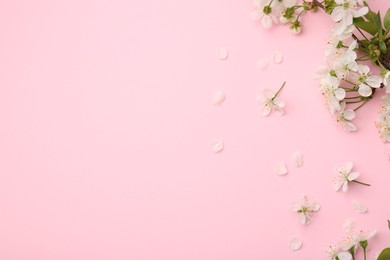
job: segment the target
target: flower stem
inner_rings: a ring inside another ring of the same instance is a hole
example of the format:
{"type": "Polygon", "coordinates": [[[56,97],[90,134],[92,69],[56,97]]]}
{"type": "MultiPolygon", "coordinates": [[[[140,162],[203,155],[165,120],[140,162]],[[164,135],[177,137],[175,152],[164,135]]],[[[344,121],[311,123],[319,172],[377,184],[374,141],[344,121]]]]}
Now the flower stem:
{"type": "Polygon", "coordinates": [[[365,100],[362,104],[355,108],[354,111],[356,111],[363,106],[369,101],[367,100],[365,100]]]}
{"type": "Polygon", "coordinates": [[[358,100],[360,101],[347,101],[346,104],[351,104],[358,103],[362,102],[362,100],[358,100]]]}
{"type": "Polygon", "coordinates": [[[362,185],[368,186],[372,186],[370,184],[364,183],[356,180],[353,180],[351,181],[362,185]]]}
{"type": "Polygon", "coordinates": [[[364,252],[364,260],[366,260],[366,248],[363,248],[364,252]]]}
{"type": "Polygon", "coordinates": [[[361,96],[354,96],[352,97],[346,97],[343,99],[354,99],[359,98],[360,100],[361,96]]]}
{"type": "Polygon", "coordinates": [[[278,96],[277,95],[281,92],[284,87],[286,83],[286,81],[285,81],[276,93],[274,97],[274,98],[278,96]]]}
{"type": "Polygon", "coordinates": [[[370,40],[364,35],[364,34],[357,26],[356,28],[364,38],[368,41],[370,40]]]}

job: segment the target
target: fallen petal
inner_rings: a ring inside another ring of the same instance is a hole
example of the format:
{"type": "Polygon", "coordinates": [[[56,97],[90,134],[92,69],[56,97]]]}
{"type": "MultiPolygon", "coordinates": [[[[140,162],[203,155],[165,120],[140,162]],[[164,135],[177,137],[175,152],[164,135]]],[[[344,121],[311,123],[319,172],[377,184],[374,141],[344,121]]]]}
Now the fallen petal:
{"type": "Polygon", "coordinates": [[[301,248],[303,243],[302,240],[296,237],[295,237],[290,240],[290,247],[291,251],[296,252],[294,251],[298,251],[301,248]]]}
{"type": "Polygon", "coordinates": [[[276,169],[276,172],[277,174],[283,176],[281,175],[286,175],[288,172],[286,164],[284,161],[281,161],[278,165],[276,169]]]}
{"type": "Polygon", "coordinates": [[[294,152],[296,153],[293,153],[292,157],[292,161],[294,165],[298,168],[303,166],[304,162],[303,154],[299,152],[294,152]]]}
{"type": "Polygon", "coordinates": [[[280,64],[283,60],[283,55],[280,51],[276,51],[278,52],[274,53],[273,60],[274,63],[276,64],[280,64]]]}
{"type": "Polygon", "coordinates": [[[263,70],[263,71],[267,69],[269,65],[269,61],[270,63],[269,59],[260,59],[257,63],[257,67],[262,70],[263,70]]]}
{"type": "Polygon", "coordinates": [[[224,92],[220,90],[216,92],[214,96],[213,102],[214,106],[221,106],[224,102],[226,98],[226,96],[224,92]]]}
{"type": "Polygon", "coordinates": [[[356,225],[357,224],[355,220],[350,218],[349,218],[347,219],[346,219],[343,225],[343,228],[346,233],[348,233],[352,231],[356,225]]]}
{"type": "Polygon", "coordinates": [[[364,214],[368,212],[368,208],[362,204],[358,202],[355,199],[353,202],[353,205],[356,211],[361,214],[364,214]]]}
{"type": "Polygon", "coordinates": [[[219,140],[215,142],[212,147],[213,152],[216,153],[221,152],[224,148],[224,142],[221,140],[219,140]]]}
{"type": "Polygon", "coordinates": [[[227,48],[223,47],[222,46],[219,50],[219,59],[222,60],[226,60],[228,57],[228,52],[227,48]]]}

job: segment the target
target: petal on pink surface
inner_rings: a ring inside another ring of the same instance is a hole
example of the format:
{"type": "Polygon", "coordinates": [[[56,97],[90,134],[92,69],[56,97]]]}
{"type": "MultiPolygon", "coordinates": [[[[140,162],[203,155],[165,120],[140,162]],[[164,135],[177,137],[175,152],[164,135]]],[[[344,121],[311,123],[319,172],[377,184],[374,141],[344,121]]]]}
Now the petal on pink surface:
{"type": "Polygon", "coordinates": [[[278,52],[274,53],[273,57],[273,61],[275,64],[279,64],[282,63],[283,59],[283,55],[280,51],[276,51],[278,52]]]}
{"type": "Polygon", "coordinates": [[[258,59],[257,66],[259,69],[264,71],[265,70],[268,68],[270,61],[269,59],[260,59],[259,61],[258,59]]]}
{"type": "Polygon", "coordinates": [[[214,153],[218,153],[221,152],[224,148],[224,142],[222,140],[218,140],[213,144],[212,149],[212,150],[214,153]]]}
{"type": "Polygon", "coordinates": [[[361,213],[359,214],[364,214],[368,212],[368,208],[359,202],[355,200],[353,200],[353,206],[356,212],[361,213]]]}
{"type": "Polygon", "coordinates": [[[216,92],[214,96],[213,101],[214,106],[221,106],[224,102],[226,100],[226,96],[224,92],[221,90],[220,90],[216,92]]]}
{"type": "Polygon", "coordinates": [[[286,163],[283,161],[281,161],[277,166],[275,171],[276,171],[277,174],[283,176],[281,175],[286,175],[288,172],[286,163]]]}
{"type": "Polygon", "coordinates": [[[303,244],[303,241],[299,238],[295,237],[291,239],[289,244],[290,246],[290,250],[293,252],[300,250],[303,244]]]}
{"type": "Polygon", "coordinates": [[[228,57],[228,51],[226,47],[221,47],[219,50],[219,59],[222,60],[226,60],[228,57]]]}

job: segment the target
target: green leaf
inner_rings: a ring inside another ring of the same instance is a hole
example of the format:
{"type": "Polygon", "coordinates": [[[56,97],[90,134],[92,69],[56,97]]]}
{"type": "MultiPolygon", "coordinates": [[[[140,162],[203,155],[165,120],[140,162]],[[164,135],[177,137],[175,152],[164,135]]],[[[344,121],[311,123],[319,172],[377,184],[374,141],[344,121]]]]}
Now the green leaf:
{"type": "Polygon", "coordinates": [[[380,13],[379,10],[375,18],[375,22],[377,26],[378,32],[379,41],[382,41],[383,39],[383,35],[382,22],[380,13]]]}
{"type": "Polygon", "coordinates": [[[385,30],[386,30],[390,29],[390,8],[389,8],[386,13],[384,19],[384,26],[385,30]]]}
{"type": "Polygon", "coordinates": [[[390,260],[390,248],[385,248],[380,254],[377,259],[378,260],[390,260]]]}
{"type": "Polygon", "coordinates": [[[382,41],[379,42],[379,47],[382,53],[385,54],[387,53],[387,48],[386,44],[382,41]]]}
{"type": "Polygon", "coordinates": [[[359,21],[355,21],[357,22],[354,22],[354,25],[359,28],[374,36],[378,31],[378,28],[376,24],[372,22],[359,21]]]}
{"type": "Polygon", "coordinates": [[[388,224],[388,228],[390,229],[390,220],[387,220],[388,224]]]}
{"type": "MultiPolygon", "coordinates": [[[[364,17],[367,19],[372,22],[375,22],[375,19],[376,13],[372,11],[371,10],[370,8],[368,12],[364,17]]],[[[364,5],[369,8],[368,4],[366,4],[368,3],[364,1],[364,5]]]]}

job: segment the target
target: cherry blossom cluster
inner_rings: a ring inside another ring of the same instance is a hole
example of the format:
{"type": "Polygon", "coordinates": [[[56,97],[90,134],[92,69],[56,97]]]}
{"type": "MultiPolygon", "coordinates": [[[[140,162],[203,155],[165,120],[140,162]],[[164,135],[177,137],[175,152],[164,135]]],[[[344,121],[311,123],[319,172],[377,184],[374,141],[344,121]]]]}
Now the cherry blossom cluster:
{"type": "MultiPolygon", "coordinates": [[[[252,14],[252,18],[260,21],[264,28],[270,28],[276,24],[288,24],[292,32],[296,34],[300,33],[302,28],[302,16],[308,12],[314,12],[322,8],[330,17],[335,25],[331,30],[329,40],[325,48],[324,63],[318,70],[320,90],[323,96],[324,102],[331,114],[346,131],[353,132],[357,130],[357,126],[352,122],[356,115],[356,111],[362,107],[378,93],[382,95],[383,103],[376,124],[383,142],[390,142],[390,8],[382,19],[380,12],[374,13],[365,1],[361,0],[314,0],[310,1],[300,0],[254,0],[254,10],[252,14]]],[[[274,110],[278,112],[283,111],[284,103],[270,93],[263,93],[261,100],[263,104],[268,100],[266,114],[274,110]]]]}
{"type": "Polygon", "coordinates": [[[340,242],[335,245],[328,246],[327,254],[329,259],[336,260],[350,260],[354,259],[358,252],[360,248],[363,250],[364,259],[366,259],[366,253],[368,245],[368,241],[376,235],[376,230],[368,231],[356,230],[356,222],[348,218],[344,224],[345,234],[343,238],[340,242]]]}
{"type": "Polygon", "coordinates": [[[315,11],[319,8],[313,3],[302,1],[299,5],[297,0],[253,0],[254,7],[254,11],[252,13],[252,19],[259,20],[264,28],[271,28],[275,24],[284,24],[289,25],[291,32],[295,34],[300,34],[302,26],[301,19],[303,14],[309,11],[315,11]]]}

